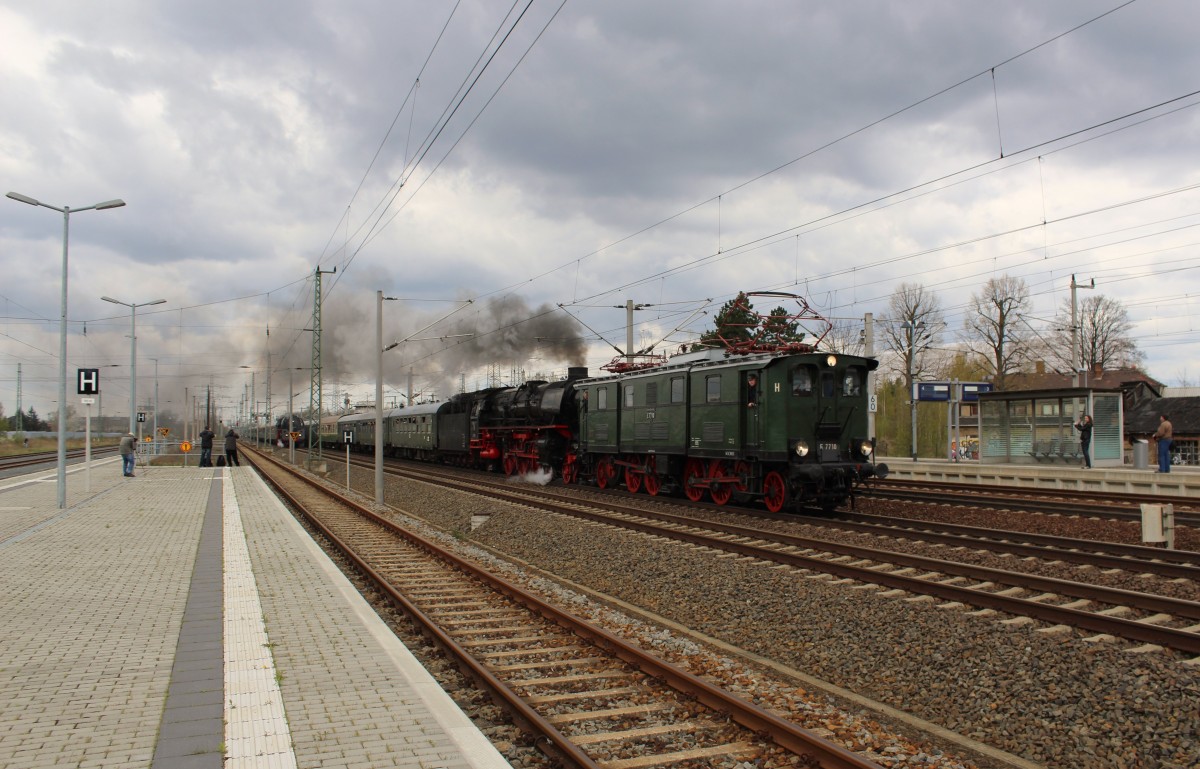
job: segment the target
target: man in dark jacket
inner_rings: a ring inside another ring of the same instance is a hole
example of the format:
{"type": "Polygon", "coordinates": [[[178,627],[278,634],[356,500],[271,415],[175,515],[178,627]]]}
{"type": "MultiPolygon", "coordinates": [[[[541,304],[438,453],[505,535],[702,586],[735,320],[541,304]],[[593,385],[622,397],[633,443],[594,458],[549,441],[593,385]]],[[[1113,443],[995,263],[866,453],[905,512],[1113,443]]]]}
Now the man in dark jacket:
{"type": "Polygon", "coordinates": [[[201,448],[200,467],[212,467],[212,452],[215,433],[206,425],[204,429],[200,434],[201,444],[201,448]]]}
{"type": "Polygon", "coordinates": [[[237,452],[237,441],[240,436],[235,431],[231,426],[225,437],[225,455],[227,460],[226,465],[231,467],[240,465],[237,452]]]}

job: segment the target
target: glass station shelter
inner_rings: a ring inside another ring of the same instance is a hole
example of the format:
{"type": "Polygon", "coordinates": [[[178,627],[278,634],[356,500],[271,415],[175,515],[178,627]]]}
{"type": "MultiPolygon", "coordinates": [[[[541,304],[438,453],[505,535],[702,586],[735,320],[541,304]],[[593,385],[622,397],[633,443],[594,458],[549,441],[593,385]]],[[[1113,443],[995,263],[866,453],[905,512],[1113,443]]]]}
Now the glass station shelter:
{"type": "Polygon", "coordinates": [[[1123,408],[1121,391],[1084,388],[1049,389],[980,393],[980,462],[984,464],[1055,464],[1080,466],[1083,461],[1078,432],[1073,425],[1085,414],[1091,414],[1093,421],[1091,452],[1094,467],[1118,467],[1124,464],[1123,408]]]}

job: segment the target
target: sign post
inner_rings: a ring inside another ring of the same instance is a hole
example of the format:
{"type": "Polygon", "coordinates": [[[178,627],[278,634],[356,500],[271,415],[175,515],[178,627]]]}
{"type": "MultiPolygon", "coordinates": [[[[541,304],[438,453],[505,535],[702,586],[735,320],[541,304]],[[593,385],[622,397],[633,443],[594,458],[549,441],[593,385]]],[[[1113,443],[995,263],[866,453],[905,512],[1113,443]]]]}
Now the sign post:
{"type": "MultiPolygon", "coordinates": [[[[139,446],[143,443],[142,427],[146,420],[146,412],[137,412],[137,426],[138,430],[137,441],[137,445],[139,446]]],[[[142,450],[139,449],[139,455],[142,450]]]]}
{"type": "Polygon", "coordinates": [[[914,383],[913,390],[914,401],[946,402],[948,410],[947,421],[947,451],[952,461],[958,461],[958,449],[961,445],[960,421],[962,403],[978,402],[979,394],[993,391],[993,384],[989,382],[963,382],[953,380],[949,381],[914,383]]]}
{"type": "Polygon", "coordinates": [[[81,403],[87,407],[85,419],[85,491],[90,493],[91,446],[90,421],[91,407],[96,399],[88,397],[89,398],[81,398],[81,403]]]}
{"type": "MultiPolygon", "coordinates": [[[[81,369],[77,369],[77,391],[79,395],[91,396],[99,394],[99,368],[81,369]]],[[[90,397],[81,398],[81,403],[87,406],[85,421],[85,491],[90,493],[91,444],[90,427],[90,411],[95,399],[90,397]]]]}
{"type": "Polygon", "coordinates": [[[350,489],[350,447],[353,441],[353,430],[344,430],[342,438],[345,445],[346,459],[345,458],[346,472],[346,488],[348,492],[350,489]]]}

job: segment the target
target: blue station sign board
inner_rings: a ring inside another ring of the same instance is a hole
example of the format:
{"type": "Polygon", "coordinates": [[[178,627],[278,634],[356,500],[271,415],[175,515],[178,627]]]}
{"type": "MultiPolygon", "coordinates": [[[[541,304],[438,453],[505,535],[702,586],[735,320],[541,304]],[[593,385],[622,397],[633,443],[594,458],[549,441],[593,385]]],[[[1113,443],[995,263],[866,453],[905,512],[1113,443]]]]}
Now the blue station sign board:
{"type": "Polygon", "coordinates": [[[920,382],[914,383],[914,400],[922,402],[948,402],[954,400],[965,402],[977,402],[979,394],[993,391],[993,384],[989,382],[943,382],[920,382]]]}

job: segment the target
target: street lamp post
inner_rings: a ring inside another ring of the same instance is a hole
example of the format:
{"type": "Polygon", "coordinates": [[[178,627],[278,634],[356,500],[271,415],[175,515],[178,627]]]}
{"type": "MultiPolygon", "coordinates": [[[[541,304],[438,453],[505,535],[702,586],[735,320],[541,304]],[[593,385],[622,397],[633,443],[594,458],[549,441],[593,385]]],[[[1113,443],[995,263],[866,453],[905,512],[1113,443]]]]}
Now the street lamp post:
{"type": "MultiPolygon", "coordinates": [[[[287,446],[289,449],[289,462],[295,465],[295,442],[291,435],[294,431],[295,424],[294,417],[294,396],[297,394],[294,389],[294,371],[299,370],[309,371],[309,367],[294,367],[286,369],[289,377],[288,386],[288,397],[286,419],[287,429],[287,446]]],[[[268,416],[268,428],[271,424],[268,416]]]]}
{"type": "Polygon", "coordinates": [[[385,349],[383,343],[383,327],[382,318],[383,304],[385,300],[394,301],[398,297],[385,297],[380,289],[377,293],[377,327],[376,332],[377,368],[377,376],[375,392],[375,416],[374,485],[375,502],[382,505],[384,501],[383,480],[383,353],[385,349]]]}
{"type": "Polygon", "coordinates": [[[130,422],[129,433],[134,434],[136,427],[136,308],[166,303],[165,298],[141,303],[128,303],[106,296],[101,296],[102,300],[112,303],[130,307],[131,311],[131,352],[130,401],[130,422]]]}
{"type": "MultiPolygon", "coordinates": [[[[465,300],[460,307],[441,317],[405,338],[384,346],[382,327],[382,309],[384,300],[396,301],[399,297],[385,297],[381,291],[377,291],[377,330],[376,339],[377,361],[375,440],[375,499],[377,504],[384,504],[383,483],[383,353],[409,341],[426,341],[416,337],[471,304],[474,300],[465,300]]],[[[443,339],[463,337],[474,337],[472,333],[431,337],[427,339],[443,339]]]]}
{"type": "Polygon", "coordinates": [[[908,384],[909,388],[911,417],[911,457],[914,462],[918,461],[917,420],[917,397],[913,372],[913,367],[915,356],[915,344],[916,332],[924,327],[924,322],[906,322],[900,326],[907,331],[908,341],[907,366],[908,384]]]}
{"type": "Polygon", "coordinates": [[[158,358],[150,358],[155,364],[155,378],[154,401],[153,412],[154,410],[153,425],[153,431],[152,435],[154,443],[154,455],[158,457],[160,450],[158,428],[157,418],[159,409],[159,391],[158,368],[158,358]]]}
{"type": "Polygon", "coordinates": [[[294,369],[289,369],[289,385],[288,408],[287,422],[288,428],[288,444],[290,448],[289,457],[290,464],[295,464],[295,450],[293,433],[294,429],[293,419],[294,409],[293,401],[294,395],[294,369]]]}
{"type": "Polygon", "coordinates": [[[66,414],[66,388],[68,276],[69,213],[90,210],[103,210],[125,206],[125,202],[120,199],[106,201],[82,208],[72,209],[68,206],[56,207],[19,193],[9,192],[6,197],[30,205],[44,207],[63,213],[63,246],[61,276],[59,375],[57,474],[57,504],[59,509],[64,509],[66,505],[66,436],[65,432],[66,414]]]}

